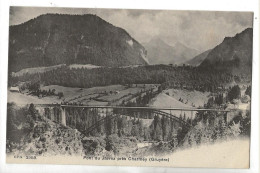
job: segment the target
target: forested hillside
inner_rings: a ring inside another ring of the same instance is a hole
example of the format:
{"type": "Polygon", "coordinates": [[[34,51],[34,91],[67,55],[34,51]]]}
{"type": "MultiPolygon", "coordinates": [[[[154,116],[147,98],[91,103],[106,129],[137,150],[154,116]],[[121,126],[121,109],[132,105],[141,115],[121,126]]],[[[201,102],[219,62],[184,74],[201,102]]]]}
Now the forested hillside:
{"type": "Polygon", "coordinates": [[[195,90],[202,91],[213,91],[218,88],[223,88],[226,84],[234,81],[237,82],[249,82],[251,78],[246,75],[233,75],[230,73],[211,70],[209,71],[205,71],[199,68],[187,66],[175,67],[167,65],[151,65],[149,66],[143,66],[132,68],[107,68],[85,69],[84,68],[78,69],[71,69],[65,66],[58,68],[54,70],[43,73],[35,74],[27,74],[22,76],[9,78],[9,86],[15,85],[19,82],[23,82],[38,83],[45,85],[58,85],[70,87],[88,88],[96,86],[104,86],[118,84],[124,85],[131,84],[162,84],[166,87],[174,88],[195,90]]]}
{"type": "Polygon", "coordinates": [[[251,75],[252,65],[252,58],[253,36],[253,30],[252,28],[248,28],[243,31],[242,32],[237,34],[233,37],[226,37],[221,44],[220,44],[210,51],[207,56],[205,60],[201,63],[200,67],[209,69],[213,69],[230,72],[234,74],[239,74],[243,73],[244,74],[251,75]]]}
{"type": "Polygon", "coordinates": [[[16,72],[24,68],[37,67],[43,67],[61,64],[90,64],[104,66],[114,66],[112,67],[141,64],[147,64],[146,55],[146,49],[128,34],[124,29],[114,26],[95,15],[85,14],[87,15],[73,15],[51,14],[46,14],[30,20],[20,25],[10,26],[9,41],[9,72],[16,72]]]}

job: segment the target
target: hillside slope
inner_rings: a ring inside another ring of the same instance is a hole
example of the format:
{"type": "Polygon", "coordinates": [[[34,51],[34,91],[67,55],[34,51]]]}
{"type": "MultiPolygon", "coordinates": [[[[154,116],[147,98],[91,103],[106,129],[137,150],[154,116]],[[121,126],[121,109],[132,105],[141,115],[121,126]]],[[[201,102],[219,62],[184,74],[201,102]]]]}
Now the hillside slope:
{"type": "Polygon", "coordinates": [[[236,73],[238,72],[240,73],[251,74],[252,64],[252,56],[253,34],[253,30],[252,28],[248,28],[243,31],[242,32],[237,34],[233,37],[226,37],[223,42],[210,51],[205,60],[201,63],[200,67],[215,68],[215,69],[224,70],[228,70],[236,73]]]}
{"type": "Polygon", "coordinates": [[[30,20],[20,25],[10,26],[9,35],[9,72],[16,72],[24,68],[37,67],[43,67],[61,64],[89,64],[101,66],[110,66],[114,67],[141,64],[147,64],[146,55],[146,51],[142,45],[140,44],[123,29],[116,27],[97,16],[88,14],[84,15],[72,15],[50,14],[46,14],[30,20]]]}
{"type": "Polygon", "coordinates": [[[192,66],[199,66],[205,59],[211,50],[211,49],[208,50],[196,56],[190,60],[185,63],[188,64],[192,66]]]}
{"type": "MultiPolygon", "coordinates": [[[[170,96],[164,93],[161,93],[154,98],[153,98],[149,104],[149,106],[153,107],[162,108],[184,108],[191,109],[192,107],[191,105],[185,104],[170,96]]],[[[190,111],[186,111],[172,110],[173,111],[167,110],[163,110],[163,112],[169,113],[178,117],[183,117],[185,114],[185,118],[188,118],[193,119],[196,113],[194,110],[194,113],[190,111]]]]}

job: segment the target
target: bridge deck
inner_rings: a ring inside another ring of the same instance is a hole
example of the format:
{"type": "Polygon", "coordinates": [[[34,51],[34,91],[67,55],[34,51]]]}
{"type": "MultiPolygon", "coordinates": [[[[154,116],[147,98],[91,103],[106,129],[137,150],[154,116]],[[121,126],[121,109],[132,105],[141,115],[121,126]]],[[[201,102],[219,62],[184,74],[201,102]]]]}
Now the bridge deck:
{"type": "Polygon", "coordinates": [[[154,110],[171,110],[188,111],[206,111],[223,112],[230,112],[230,110],[211,109],[207,109],[191,108],[175,108],[159,107],[133,107],[117,106],[93,106],[81,105],[83,106],[79,105],[59,105],[62,107],[80,108],[103,108],[120,109],[137,109],[154,110]]]}

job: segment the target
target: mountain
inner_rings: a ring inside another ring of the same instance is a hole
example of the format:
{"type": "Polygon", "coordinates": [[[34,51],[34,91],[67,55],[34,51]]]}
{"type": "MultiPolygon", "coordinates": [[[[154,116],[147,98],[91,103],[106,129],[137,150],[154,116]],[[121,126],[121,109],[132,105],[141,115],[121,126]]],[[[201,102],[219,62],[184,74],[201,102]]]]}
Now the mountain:
{"type": "Polygon", "coordinates": [[[142,45],[140,44],[133,38],[122,28],[116,27],[95,15],[88,14],[84,15],[50,14],[45,14],[19,25],[10,26],[9,33],[9,72],[16,72],[25,68],[51,66],[61,64],[90,64],[100,66],[110,66],[114,67],[141,64],[148,64],[146,57],[146,51],[142,45]]]}
{"type": "Polygon", "coordinates": [[[195,56],[199,54],[199,51],[195,49],[191,48],[188,47],[179,42],[177,42],[174,47],[174,60],[171,62],[174,63],[179,64],[184,63],[189,60],[195,56]]]}
{"type": "Polygon", "coordinates": [[[171,62],[173,51],[173,47],[170,46],[160,39],[158,38],[153,38],[147,43],[143,43],[144,46],[147,51],[147,57],[149,61],[150,64],[169,64],[170,60],[171,62]]]}
{"type": "Polygon", "coordinates": [[[190,60],[185,63],[186,64],[188,64],[192,66],[199,66],[207,56],[211,50],[211,49],[208,50],[196,56],[190,60]]]}
{"type": "Polygon", "coordinates": [[[171,46],[169,45],[159,38],[153,38],[147,43],[143,43],[143,44],[147,51],[147,56],[150,64],[170,64],[168,63],[175,64],[180,64],[185,62],[189,60],[195,56],[198,55],[198,51],[194,49],[188,47],[179,42],[178,42],[173,46],[171,46]]]}
{"type": "Polygon", "coordinates": [[[220,44],[210,51],[205,59],[201,64],[200,67],[209,68],[213,68],[221,70],[227,70],[234,72],[244,73],[248,74],[249,72],[251,75],[252,63],[252,56],[253,34],[253,30],[252,28],[248,28],[243,31],[242,32],[237,34],[233,37],[226,37],[221,44],[220,44]]]}

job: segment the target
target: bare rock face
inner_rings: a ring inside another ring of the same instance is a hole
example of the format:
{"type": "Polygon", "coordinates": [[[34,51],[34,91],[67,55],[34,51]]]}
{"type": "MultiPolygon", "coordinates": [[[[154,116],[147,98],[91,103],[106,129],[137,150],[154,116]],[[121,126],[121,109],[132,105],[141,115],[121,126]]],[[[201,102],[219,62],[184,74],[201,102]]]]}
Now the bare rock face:
{"type": "Polygon", "coordinates": [[[142,45],[140,44],[133,38],[122,28],[116,27],[95,15],[72,15],[50,14],[45,14],[19,25],[11,26],[9,36],[9,72],[15,72],[25,68],[44,66],[50,66],[60,64],[91,64],[101,66],[109,66],[114,67],[141,64],[147,64],[146,55],[146,51],[142,45]]]}

